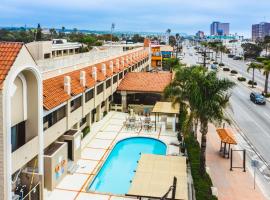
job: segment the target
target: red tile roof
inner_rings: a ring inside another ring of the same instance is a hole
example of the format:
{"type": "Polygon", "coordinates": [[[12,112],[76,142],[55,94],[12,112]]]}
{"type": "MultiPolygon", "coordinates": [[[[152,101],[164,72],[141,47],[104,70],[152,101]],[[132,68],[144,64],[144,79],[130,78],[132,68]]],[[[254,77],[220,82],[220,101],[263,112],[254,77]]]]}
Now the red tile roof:
{"type": "MultiPolygon", "coordinates": [[[[92,67],[94,66],[89,66],[82,69],[71,72],[54,77],[43,81],[43,95],[44,99],[43,100],[45,109],[49,110],[63,103],[72,97],[83,92],[88,88],[91,88],[98,82],[106,80],[106,78],[113,76],[114,73],[116,73],[131,65],[127,65],[125,61],[125,67],[122,67],[120,61],[120,70],[116,69],[118,68],[114,64],[113,73],[112,72],[109,66],[110,62],[111,61],[107,61],[106,63],[105,61],[106,67],[106,77],[102,72],[102,63],[96,65],[97,71],[97,82],[92,78],[92,67]],[[67,94],[64,90],[64,77],[66,76],[70,76],[71,80],[71,96],[67,94]],[[80,81],[80,71],[85,71],[86,73],[86,86],[85,88],[81,86],[80,81]]],[[[116,63],[116,59],[114,59],[113,62],[116,63]]],[[[142,59],[141,57],[140,60],[142,59]]]]}
{"type": "Polygon", "coordinates": [[[23,45],[23,43],[9,42],[0,42],[0,89],[4,88],[3,87],[3,83],[6,77],[18,55],[23,45]]]}
{"type": "Polygon", "coordinates": [[[161,73],[138,72],[131,72],[126,75],[120,84],[117,89],[119,91],[124,91],[145,92],[154,92],[161,93],[170,82],[171,82],[172,78],[172,74],[167,72],[161,73]]]}

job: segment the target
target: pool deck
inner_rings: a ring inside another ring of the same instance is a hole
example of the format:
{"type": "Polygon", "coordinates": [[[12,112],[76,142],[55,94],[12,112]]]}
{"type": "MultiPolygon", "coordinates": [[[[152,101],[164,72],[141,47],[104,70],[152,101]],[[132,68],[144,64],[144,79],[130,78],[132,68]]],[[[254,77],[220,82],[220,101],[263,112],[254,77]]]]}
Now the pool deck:
{"type": "Polygon", "coordinates": [[[57,200],[61,199],[70,200],[129,200],[134,198],[122,196],[116,196],[112,194],[104,194],[86,191],[89,185],[101,167],[117,141],[130,137],[143,136],[159,139],[168,145],[167,148],[167,154],[179,153],[179,148],[169,144],[172,142],[177,142],[176,132],[168,131],[162,131],[158,127],[156,131],[132,130],[127,130],[123,127],[123,123],[128,115],[120,112],[109,112],[103,119],[91,126],[91,131],[82,142],[82,148],[81,159],[77,163],[79,167],[74,174],[68,174],[63,179],[52,192],[45,192],[45,199],[52,200],[57,200]]]}

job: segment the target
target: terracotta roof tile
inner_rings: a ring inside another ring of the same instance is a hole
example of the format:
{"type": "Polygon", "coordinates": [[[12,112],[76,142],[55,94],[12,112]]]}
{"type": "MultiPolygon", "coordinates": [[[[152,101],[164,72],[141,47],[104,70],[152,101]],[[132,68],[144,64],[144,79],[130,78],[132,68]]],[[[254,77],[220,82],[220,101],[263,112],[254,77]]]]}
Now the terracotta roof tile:
{"type": "Polygon", "coordinates": [[[11,42],[0,42],[0,89],[2,89],[3,85],[3,83],[9,71],[17,57],[23,45],[23,43],[11,42]]]}
{"type": "Polygon", "coordinates": [[[159,73],[139,72],[131,72],[126,75],[120,84],[117,89],[119,91],[125,91],[146,92],[156,92],[161,93],[170,82],[171,82],[172,78],[172,74],[170,73],[159,73]]]}
{"type": "MultiPolygon", "coordinates": [[[[83,92],[88,88],[89,88],[93,87],[96,83],[92,76],[92,67],[94,66],[89,66],[78,70],[57,76],[43,81],[43,86],[44,108],[48,110],[49,110],[63,103],[72,97],[83,92]],[[64,77],[66,76],[70,76],[71,80],[71,96],[66,93],[64,90],[64,77]],[[80,81],[80,71],[85,71],[86,75],[86,86],[85,88],[81,86],[80,81]]],[[[117,58],[113,60],[114,63],[113,74],[109,66],[110,62],[110,61],[105,62],[106,66],[106,77],[102,72],[102,63],[100,63],[96,65],[97,71],[97,81],[102,81],[106,80],[107,77],[111,77],[115,73],[117,73],[130,66],[129,64],[125,62],[125,67],[121,67],[121,61],[120,63],[119,70],[116,66],[116,59],[120,59],[121,60],[119,56],[118,58],[117,58]]],[[[0,66],[0,78],[1,80],[1,68],[0,66]]],[[[3,70],[2,70],[3,73],[5,71],[3,70]]]]}

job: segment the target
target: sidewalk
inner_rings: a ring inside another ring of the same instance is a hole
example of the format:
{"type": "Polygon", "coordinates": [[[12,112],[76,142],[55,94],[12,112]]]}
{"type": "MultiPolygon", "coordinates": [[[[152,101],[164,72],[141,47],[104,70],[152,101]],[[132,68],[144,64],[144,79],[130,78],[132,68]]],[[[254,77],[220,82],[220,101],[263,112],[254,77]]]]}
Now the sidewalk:
{"type": "MultiPolygon", "coordinates": [[[[242,169],[233,169],[233,171],[230,171],[230,159],[226,159],[220,156],[219,153],[220,144],[220,140],[216,132],[216,128],[211,124],[209,124],[209,129],[207,137],[206,165],[210,168],[210,176],[212,180],[213,184],[218,190],[218,199],[221,200],[262,200],[266,199],[257,185],[255,191],[253,188],[253,178],[248,169],[244,173],[242,169]]],[[[234,164],[240,165],[242,161],[240,154],[236,153],[234,155],[234,164]]]]}

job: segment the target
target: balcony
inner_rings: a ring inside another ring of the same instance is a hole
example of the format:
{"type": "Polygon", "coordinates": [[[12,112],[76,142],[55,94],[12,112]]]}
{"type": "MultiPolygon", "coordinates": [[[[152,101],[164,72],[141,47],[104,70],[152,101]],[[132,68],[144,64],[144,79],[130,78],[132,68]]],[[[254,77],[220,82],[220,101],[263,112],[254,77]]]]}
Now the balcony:
{"type": "Polygon", "coordinates": [[[33,159],[37,154],[38,156],[39,146],[38,136],[36,136],[19,148],[12,153],[12,173],[16,172],[16,171],[22,167],[27,163],[33,159]]]}

